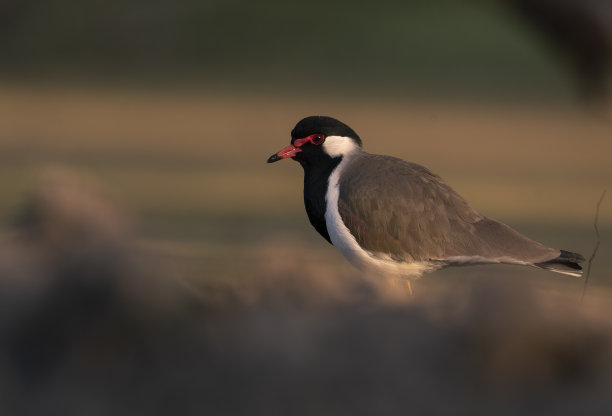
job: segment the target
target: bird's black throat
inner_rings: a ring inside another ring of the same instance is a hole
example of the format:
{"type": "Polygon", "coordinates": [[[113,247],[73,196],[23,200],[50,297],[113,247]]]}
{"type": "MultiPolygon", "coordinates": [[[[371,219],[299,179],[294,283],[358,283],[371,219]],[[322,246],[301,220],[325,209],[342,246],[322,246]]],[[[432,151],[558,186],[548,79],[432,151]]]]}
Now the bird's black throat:
{"type": "Polygon", "coordinates": [[[322,155],[313,163],[309,163],[305,161],[299,161],[304,170],[304,201],[307,214],[311,223],[317,231],[321,235],[331,244],[330,237],[326,225],[325,217],[326,207],[326,196],[329,184],[329,177],[342,160],[340,157],[333,158],[327,155],[322,155]]]}

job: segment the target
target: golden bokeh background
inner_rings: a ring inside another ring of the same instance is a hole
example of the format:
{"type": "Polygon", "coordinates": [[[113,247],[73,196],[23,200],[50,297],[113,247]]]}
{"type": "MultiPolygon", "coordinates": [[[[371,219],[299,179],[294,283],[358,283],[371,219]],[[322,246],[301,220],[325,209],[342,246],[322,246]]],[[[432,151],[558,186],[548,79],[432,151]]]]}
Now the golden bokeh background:
{"type": "Polygon", "coordinates": [[[604,190],[612,191],[611,57],[612,53],[612,14],[606,1],[491,0],[460,2],[281,2],[155,1],[91,2],[34,0],[10,3],[0,18],[0,275],[0,386],[3,414],[40,414],[54,402],[59,414],[108,413],[189,414],[400,414],[410,410],[430,414],[494,412],[502,406],[511,414],[557,414],[569,410],[610,410],[612,276],[612,194],[599,206],[598,227],[601,243],[593,263],[587,295],[581,304],[584,281],[535,269],[506,266],[468,267],[437,271],[414,283],[415,296],[409,297],[402,286],[358,273],[311,228],[303,208],[301,167],[290,160],[267,165],[266,158],[288,144],[294,124],[307,115],[330,115],[356,129],[368,152],[392,155],[421,164],[440,175],[478,210],[547,245],[592,256],[597,240],[594,224],[596,204],[604,190]]]}

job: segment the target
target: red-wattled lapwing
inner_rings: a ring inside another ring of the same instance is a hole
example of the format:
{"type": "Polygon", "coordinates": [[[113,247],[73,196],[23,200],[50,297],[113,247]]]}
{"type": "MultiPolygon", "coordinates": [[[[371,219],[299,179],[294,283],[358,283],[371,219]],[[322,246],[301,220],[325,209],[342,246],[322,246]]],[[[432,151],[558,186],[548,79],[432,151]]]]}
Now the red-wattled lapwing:
{"type": "Polygon", "coordinates": [[[424,273],[449,266],[499,263],[528,265],[572,276],[580,276],[582,268],[578,263],[585,260],[580,254],[550,248],[525,237],[504,224],[488,218],[474,210],[469,204],[439,177],[424,167],[394,157],[370,154],[362,150],[361,138],[350,127],[335,119],[323,116],[311,116],[300,121],[291,132],[291,144],[269,158],[268,164],[288,157],[298,161],[304,169],[304,201],[309,220],[318,232],[338,249],[358,269],[407,278],[416,278],[424,273]]]}

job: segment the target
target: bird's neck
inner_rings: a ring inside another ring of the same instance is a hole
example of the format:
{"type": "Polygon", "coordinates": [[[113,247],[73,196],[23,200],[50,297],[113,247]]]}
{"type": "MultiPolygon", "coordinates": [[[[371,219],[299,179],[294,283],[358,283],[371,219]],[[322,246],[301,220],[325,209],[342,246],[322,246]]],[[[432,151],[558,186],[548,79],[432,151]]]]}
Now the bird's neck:
{"type": "Polygon", "coordinates": [[[304,201],[309,220],[316,230],[329,242],[331,242],[327,229],[325,220],[326,204],[326,195],[330,176],[342,160],[342,157],[331,158],[325,163],[318,163],[314,165],[302,165],[304,169],[304,201]]]}

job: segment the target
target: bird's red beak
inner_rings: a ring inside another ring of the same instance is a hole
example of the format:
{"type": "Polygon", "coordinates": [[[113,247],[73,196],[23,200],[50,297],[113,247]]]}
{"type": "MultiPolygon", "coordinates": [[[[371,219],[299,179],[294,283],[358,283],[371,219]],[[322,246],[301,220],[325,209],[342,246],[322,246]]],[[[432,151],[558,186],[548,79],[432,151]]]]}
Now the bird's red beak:
{"type": "Polygon", "coordinates": [[[301,149],[291,144],[268,158],[267,163],[272,163],[280,160],[285,158],[294,157],[297,153],[302,151],[301,149]]]}

